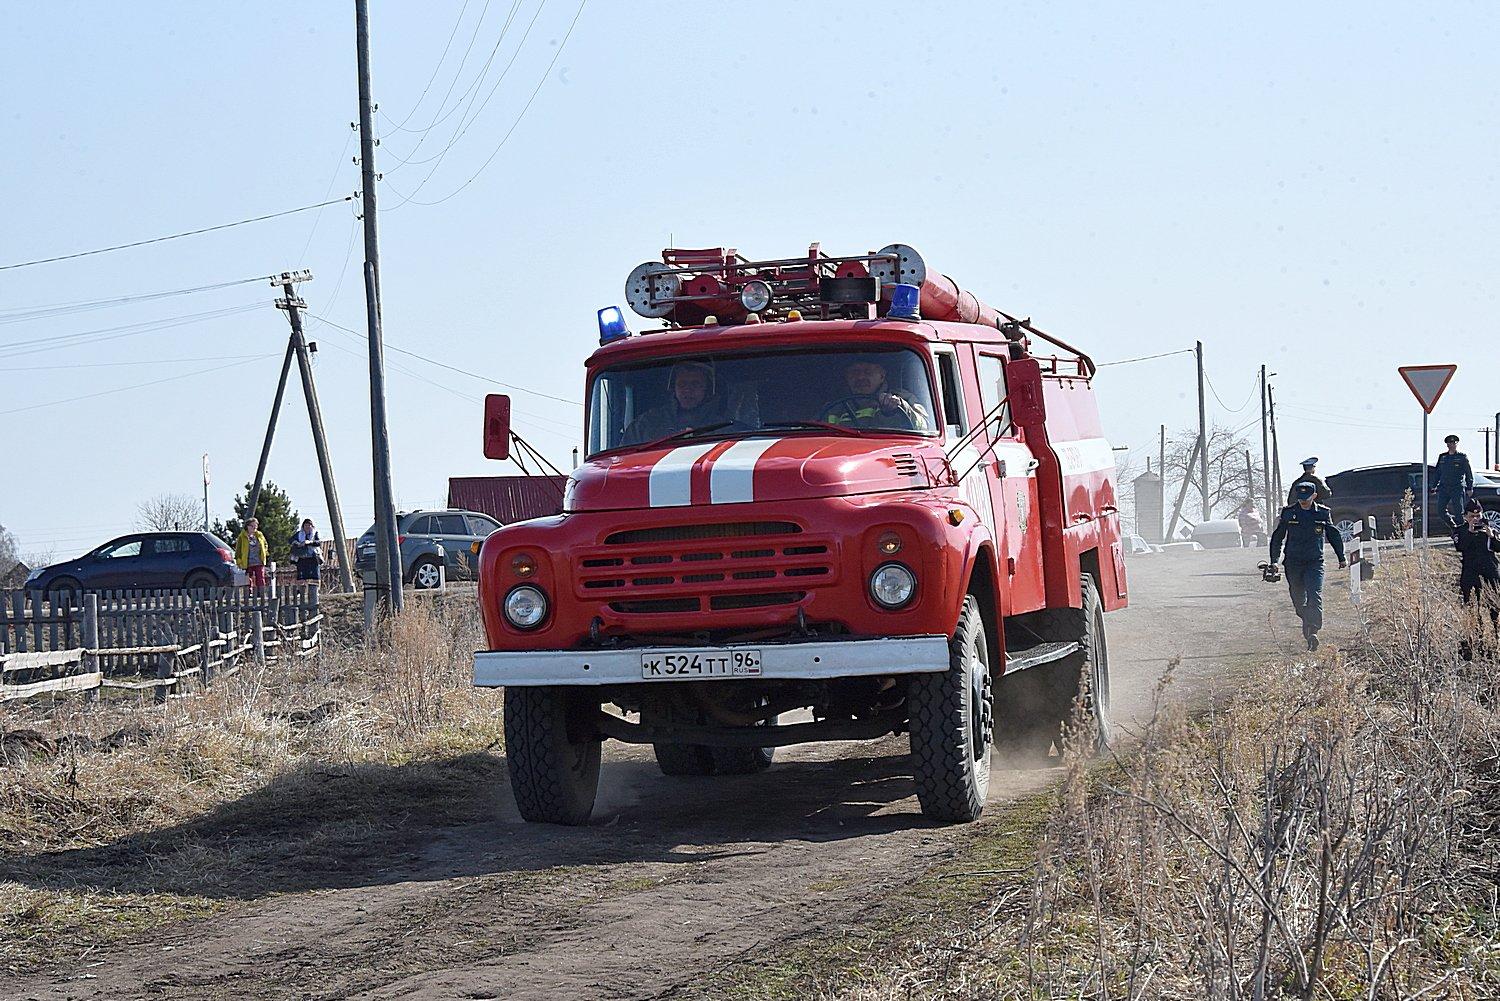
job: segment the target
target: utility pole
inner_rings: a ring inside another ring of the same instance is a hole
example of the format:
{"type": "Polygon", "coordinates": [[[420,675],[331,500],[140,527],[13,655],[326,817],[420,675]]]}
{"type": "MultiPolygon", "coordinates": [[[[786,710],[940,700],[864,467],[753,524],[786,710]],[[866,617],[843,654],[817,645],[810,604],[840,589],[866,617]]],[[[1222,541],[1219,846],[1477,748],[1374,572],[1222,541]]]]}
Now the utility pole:
{"type": "Polygon", "coordinates": [[[248,499],[245,518],[246,521],[255,516],[259,495],[263,486],[266,469],[291,365],[295,350],[293,343],[289,340],[282,366],[265,437],[250,495],[248,499]]]}
{"type": "Polygon", "coordinates": [[[1488,426],[1479,430],[1479,433],[1484,434],[1485,446],[1485,451],[1484,468],[1489,468],[1491,464],[1490,439],[1492,431],[1488,426]]]}
{"type": "Polygon", "coordinates": [[[294,284],[312,279],[311,271],[304,270],[282,274],[271,279],[271,285],[283,288],[283,298],[276,301],[276,306],[286,312],[291,328],[291,345],[297,357],[317,457],[335,546],[341,589],[348,593],[354,589],[349,566],[343,519],[330,460],[323,420],[313,377],[310,354],[303,330],[301,312],[306,306],[306,302],[294,294],[294,284]]]}
{"type": "Polygon", "coordinates": [[[1269,441],[1269,429],[1267,413],[1267,398],[1268,376],[1266,365],[1261,365],[1260,370],[1260,393],[1263,475],[1266,526],[1271,524],[1277,508],[1272,498],[1271,481],[1272,471],[1269,441]]]}
{"type": "Polygon", "coordinates": [[[1496,445],[1496,453],[1494,458],[1495,466],[1500,468],[1500,411],[1495,414],[1494,433],[1496,445]]]}
{"type": "Polygon", "coordinates": [[[210,516],[209,494],[210,476],[209,453],[204,453],[202,457],[202,468],[204,511],[203,531],[208,534],[211,525],[210,516]]]}
{"type": "Polygon", "coordinates": [[[1208,521],[1211,516],[1211,505],[1208,486],[1209,450],[1209,440],[1207,431],[1203,345],[1201,341],[1195,341],[1195,351],[1197,363],[1197,378],[1200,451],[1199,456],[1199,482],[1202,498],[1202,521],[1208,521]]]}
{"type": "Polygon", "coordinates": [[[1251,451],[1247,448],[1244,453],[1246,462],[1247,476],[1247,501],[1253,505],[1254,501],[1255,480],[1253,474],[1253,463],[1251,451]]]}
{"type": "MultiPolygon", "coordinates": [[[[1162,423],[1159,434],[1159,465],[1158,472],[1162,479],[1163,501],[1167,487],[1166,446],[1166,427],[1162,423]]],[[[1158,524],[1158,530],[1162,538],[1166,539],[1164,521],[1158,524]]],[[[1165,515],[1165,510],[1163,505],[1163,518],[1165,515]]]]}
{"type": "Polygon", "coordinates": [[[1274,397],[1274,387],[1267,385],[1267,392],[1269,419],[1271,439],[1271,457],[1274,469],[1273,476],[1273,487],[1278,501],[1284,495],[1279,456],[1279,440],[1277,432],[1276,417],[1274,397]]]}
{"type": "Polygon", "coordinates": [[[375,521],[377,598],[389,612],[400,613],[403,603],[399,547],[397,543],[384,380],[383,338],[381,310],[376,187],[379,178],[375,169],[374,105],[371,94],[371,73],[368,0],[355,0],[362,211],[365,256],[364,271],[366,289],[375,521]]]}

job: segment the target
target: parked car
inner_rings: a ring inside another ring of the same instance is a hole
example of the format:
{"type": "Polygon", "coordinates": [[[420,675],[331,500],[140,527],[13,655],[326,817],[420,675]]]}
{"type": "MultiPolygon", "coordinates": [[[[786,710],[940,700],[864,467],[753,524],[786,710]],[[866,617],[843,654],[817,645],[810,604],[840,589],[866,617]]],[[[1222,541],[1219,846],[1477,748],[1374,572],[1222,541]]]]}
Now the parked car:
{"type": "Polygon", "coordinates": [[[1192,541],[1199,543],[1204,549],[1243,548],[1243,541],[1241,531],[1238,521],[1234,519],[1215,519],[1202,522],[1194,527],[1192,533],[1192,541]]]}
{"type": "Polygon", "coordinates": [[[1138,534],[1132,534],[1128,536],[1129,555],[1141,555],[1161,552],[1161,546],[1150,543],[1138,534]]]}
{"type": "MultiPolygon", "coordinates": [[[[439,568],[444,566],[447,580],[465,580],[478,579],[477,545],[501,525],[491,517],[477,512],[454,509],[397,513],[397,530],[400,549],[403,580],[418,589],[436,588],[440,582],[439,568]]],[[[376,553],[373,525],[360,536],[357,544],[355,570],[362,578],[373,579],[376,553]]]]}
{"type": "MultiPolygon", "coordinates": [[[[1377,537],[1390,537],[1401,534],[1404,528],[1399,522],[1398,512],[1405,492],[1410,489],[1418,511],[1413,514],[1414,523],[1420,518],[1421,462],[1414,462],[1356,468],[1333,474],[1326,479],[1332,494],[1329,504],[1333,518],[1347,541],[1356,537],[1365,518],[1375,516],[1377,537]]],[[[1486,520],[1500,531],[1500,477],[1492,472],[1476,471],[1475,476],[1474,497],[1484,506],[1486,520]]],[[[1438,509],[1435,491],[1429,497],[1428,536],[1447,536],[1451,527],[1438,509]]],[[[1429,466],[1429,488],[1436,487],[1436,466],[1429,466]]]]}
{"type": "Polygon", "coordinates": [[[145,532],[119,537],[75,559],[34,570],[26,580],[25,588],[53,594],[77,594],[83,591],[144,588],[178,588],[199,589],[245,585],[247,576],[235,563],[233,550],[221,540],[206,532],[145,532]]]}

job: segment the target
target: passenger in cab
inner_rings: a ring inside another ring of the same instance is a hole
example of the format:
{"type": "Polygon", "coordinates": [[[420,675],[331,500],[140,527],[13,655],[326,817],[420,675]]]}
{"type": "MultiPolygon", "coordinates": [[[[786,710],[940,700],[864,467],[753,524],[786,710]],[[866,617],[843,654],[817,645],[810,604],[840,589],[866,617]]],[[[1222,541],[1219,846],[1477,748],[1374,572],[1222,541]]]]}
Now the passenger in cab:
{"type": "Polygon", "coordinates": [[[888,374],[884,366],[873,360],[857,358],[844,365],[843,376],[848,395],[832,400],[821,409],[822,415],[819,419],[826,423],[863,428],[883,428],[926,432],[931,426],[926,410],[903,390],[890,391],[888,374]]]}
{"type": "Polygon", "coordinates": [[[625,431],[624,444],[638,444],[690,429],[716,424],[728,418],[716,391],[714,366],[708,362],[693,360],[680,362],[672,367],[668,381],[670,397],[668,402],[641,415],[625,431]]]}

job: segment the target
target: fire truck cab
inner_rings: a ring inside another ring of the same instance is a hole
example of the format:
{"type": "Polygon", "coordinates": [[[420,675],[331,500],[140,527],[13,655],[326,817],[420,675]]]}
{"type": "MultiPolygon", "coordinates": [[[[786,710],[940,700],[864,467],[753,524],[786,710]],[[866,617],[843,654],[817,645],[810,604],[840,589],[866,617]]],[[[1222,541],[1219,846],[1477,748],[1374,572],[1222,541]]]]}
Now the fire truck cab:
{"type": "MultiPolygon", "coordinates": [[[[1082,722],[1082,739],[1100,746],[1109,738],[1109,672],[1103,613],[1125,606],[1127,594],[1112,451],[1100,425],[1088,356],[1018,318],[988,307],[899,243],[861,256],[829,257],[815,243],[805,257],[753,262],[731,250],[671,251],[633,271],[625,286],[628,305],[665,328],[632,335],[618,306],[599,311],[601,346],[587,361],[587,459],[569,476],[562,514],[506,526],[489,536],[481,549],[479,595],[489,648],[475,655],[475,685],[504,688],[507,765],[520,814],[530,821],[585,824],[596,797],[603,739],[650,745],[667,775],[729,775],[765,770],[780,745],[909,734],[916,791],[925,814],[949,822],[971,821],[984,810],[992,749],[1043,763],[1071,718],[1082,722]]],[[[511,443],[508,398],[494,395],[486,403],[485,454],[505,459],[511,443]]]]}

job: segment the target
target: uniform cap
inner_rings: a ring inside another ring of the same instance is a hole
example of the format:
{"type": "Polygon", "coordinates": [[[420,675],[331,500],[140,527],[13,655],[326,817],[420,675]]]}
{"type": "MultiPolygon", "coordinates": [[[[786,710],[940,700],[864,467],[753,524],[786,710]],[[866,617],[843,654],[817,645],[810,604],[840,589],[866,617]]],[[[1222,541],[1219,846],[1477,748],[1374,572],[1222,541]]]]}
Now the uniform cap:
{"type": "Polygon", "coordinates": [[[1465,513],[1474,512],[1483,512],[1483,506],[1479,501],[1470,499],[1465,505],[1464,509],[1465,513]]]}
{"type": "Polygon", "coordinates": [[[1444,443],[1456,443],[1460,441],[1460,437],[1455,434],[1450,434],[1444,438],[1444,443]]]}
{"type": "Polygon", "coordinates": [[[1316,491],[1316,487],[1313,483],[1302,482],[1295,485],[1295,492],[1299,497],[1303,497],[1313,495],[1316,491]]]}
{"type": "Polygon", "coordinates": [[[1316,466],[1319,462],[1319,458],[1314,456],[1303,460],[1301,464],[1304,468],[1316,466]]]}

